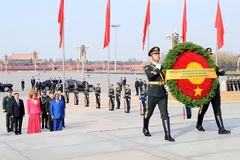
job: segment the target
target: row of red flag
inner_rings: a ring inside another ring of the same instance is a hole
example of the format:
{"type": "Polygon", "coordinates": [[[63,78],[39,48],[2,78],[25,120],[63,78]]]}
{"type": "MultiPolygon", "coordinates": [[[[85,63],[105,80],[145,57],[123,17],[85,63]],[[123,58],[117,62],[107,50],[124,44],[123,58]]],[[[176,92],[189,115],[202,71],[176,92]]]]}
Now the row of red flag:
{"type": "MultiPolygon", "coordinates": [[[[218,0],[217,5],[217,12],[215,22],[215,27],[217,30],[217,46],[219,50],[224,44],[224,27],[222,19],[221,11],[220,7],[219,0],[218,0]]],[[[105,22],[105,26],[104,41],[103,48],[107,47],[109,45],[110,41],[110,0],[107,1],[106,11],[105,22]]],[[[60,25],[59,33],[60,37],[59,48],[63,47],[62,46],[63,38],[64,18],[64,0],[60,0],[60,4],[58,16],[58,22],[60,25]]],[[[143,32],[142,44],[143,42],[142,48],[144,51],[144,47],[147,34],[147,31],[150,24],[150,0],[148,0],[145,18],[143,32]]],[[[182,41],[185,42],[186,42],[187,25],[187,13],[186,0],[184,0],[183,18],[182,21],[182,41]]]]}

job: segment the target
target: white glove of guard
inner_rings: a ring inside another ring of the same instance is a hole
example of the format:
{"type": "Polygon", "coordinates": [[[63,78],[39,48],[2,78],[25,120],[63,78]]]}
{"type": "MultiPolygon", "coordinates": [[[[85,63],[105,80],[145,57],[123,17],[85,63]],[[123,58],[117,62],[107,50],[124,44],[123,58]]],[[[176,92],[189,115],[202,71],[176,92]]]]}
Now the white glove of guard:
{"type": "Polygon", "coordinates": [[[161,64],[159,62],[156,66],[156,69],[157,67],[160,71],[161,67],[161,64]]]}

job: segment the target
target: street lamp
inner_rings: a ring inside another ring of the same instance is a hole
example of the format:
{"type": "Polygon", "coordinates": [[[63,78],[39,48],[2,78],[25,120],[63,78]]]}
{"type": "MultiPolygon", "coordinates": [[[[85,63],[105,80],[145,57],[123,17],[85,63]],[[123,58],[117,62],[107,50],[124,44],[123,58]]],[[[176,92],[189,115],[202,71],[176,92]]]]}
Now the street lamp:
{"type": "Polygon", "coordinates": [[[84,46],[86,45],[82,45],[76,48],[80,49],[79,50],[79,58],[82,62],[82,73],[81,77],[84,78],[85,78],[84,67],[84,63],[86,59],[86,51],[89,47],[84,46]]]}
{"type": "Polygon", "coordinates": [[[116,68],[117,54],[117,40],[116,35],[117,37],[116,28],[121,26],[117,24],[113,25],[110,26],[115,28],[115,61],[114,70],[116,73],[116,68]]]}
{"type": "Polygon", "coordinates": [[[38,54],[39,54],[41,53],[37,53],[35,50],[32,54],[33,54],[33,58],[32,58],[34,62],[35,70],[35,75],[37,75],[36,71],[38,58],[38,54]]]}
{"type": "Polygon", "coordinates": [[[5,70],[5,74],[7,74],[7,65],[9,61],[8,59],[8,55],[6,54],[5,53],[4,58],[5,70]]]}
{"type": "Polygon", "coordinates": [[[180,40],[181,36],[179,35],[180,34],[175,31],[176,32],[172,33],[171,37],[170,35],[167,35],[166,38],[168,38],[170,41],[170,49],[171,49],[180,42],[180,40]]]}

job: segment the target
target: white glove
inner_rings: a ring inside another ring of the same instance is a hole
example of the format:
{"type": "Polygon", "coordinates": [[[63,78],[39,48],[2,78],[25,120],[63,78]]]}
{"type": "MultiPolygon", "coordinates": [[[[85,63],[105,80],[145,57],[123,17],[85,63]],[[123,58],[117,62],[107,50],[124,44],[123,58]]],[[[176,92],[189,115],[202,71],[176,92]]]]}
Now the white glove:
{"type": "Polygon", "coordinates": [[[161,64],[159,62],[156,66],[156,69],[157,67],[160,71],[161,67],[161,64]]]}
{"type": "Polygon", "coordinates": [[[8,114],[6,113],[8,112],[4,112],[4,115],[8,114]]]}

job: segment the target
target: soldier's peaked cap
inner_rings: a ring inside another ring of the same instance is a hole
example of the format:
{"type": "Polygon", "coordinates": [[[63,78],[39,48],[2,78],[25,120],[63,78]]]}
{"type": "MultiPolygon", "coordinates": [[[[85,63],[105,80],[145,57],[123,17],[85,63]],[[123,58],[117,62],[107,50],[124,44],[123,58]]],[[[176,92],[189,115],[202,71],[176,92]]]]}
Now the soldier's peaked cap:
{"type": "Polygon", "coordinates": [[[207,50],[205,51],[212,53],[212,49],[209,47],[205,49],[207,50]]]}
{"type": "Polygon", "coordinates": [[[156,46],[151,49],[150,50],[148,54],[148,56],[151,56],[153,54],[160,54],[160,48],[156,46]]]}

